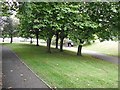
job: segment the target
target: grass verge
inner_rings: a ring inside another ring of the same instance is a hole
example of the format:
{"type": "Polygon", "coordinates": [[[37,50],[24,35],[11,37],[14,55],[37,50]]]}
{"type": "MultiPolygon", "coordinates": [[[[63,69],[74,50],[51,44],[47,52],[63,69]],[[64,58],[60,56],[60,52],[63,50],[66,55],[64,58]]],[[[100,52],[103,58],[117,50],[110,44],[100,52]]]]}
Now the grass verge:
{"type": "Polygon", "coordinates": [[[93,58],[92,57],[87,55],[83,55],[82,57],[76,56],[75,52],[65,51],[61,53],[57,50],[56,49],[52,49],[52,54],[50,54],[46,53],[46,47],[40,46],[38,47],[33,45],[23,44],[7,44],[5,45],[9,47],[30,67],[30,68],[38,75],[44,80],[52,87],[63,88],[117,88],[118,86],[118,66],[109,62],[108,62],[93,58]]]}
{"type": "Polygon", "coordinates": [[[105,41],[103,42],[97,42],[93,44],[85,46],[84,45],[84,49],[92,50],[105,54],[113,56],[119,56],[120,58],[120,53],[118,53],[118,42],[112,41],[105,41]]]}

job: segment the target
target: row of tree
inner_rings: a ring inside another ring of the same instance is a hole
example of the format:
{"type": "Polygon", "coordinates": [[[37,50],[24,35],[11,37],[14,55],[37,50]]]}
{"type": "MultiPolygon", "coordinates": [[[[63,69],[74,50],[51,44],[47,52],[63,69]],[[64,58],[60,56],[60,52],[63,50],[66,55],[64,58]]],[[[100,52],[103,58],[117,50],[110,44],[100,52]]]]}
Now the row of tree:
{"type": "Polygon", "coordinates": [[[10,43],[14,42],[13,41],[13,38],[15,35],[16,37],[18,32],[17,27],[19,23],[19,19],[15,18],[17,17],[12,16],[10,17],[4,17],[0,18],[3,23],[3,25],[2,23],[0,30],[1,28],[2,36],[1,36],[3,39],[3,43],[5,38],[10,37],[10,43]]]}
{"type": "Polygon", "coordinates": [[[120,21],[119,14],[120,9],[119,8],[119,3],[117,2],[112,3],[108,2],[90,2],[92,3],[83,2],[59,2],[19,2],[19,5],[15,4],[18,9],[17,10],[17,16],[20,20],[19,31],[19,35],[23,37],[28,37],[32,39],[32,38],[36,37],[37,41],[37,44],[35,45],[39,46],[39,44],[38,39],[41,38],[47,41],[47,52],[51,53],[51,41],[53,36],[56,36],[56,47],[58,50],[58,41],[60,38],[60,50],[62,53],[63,49],[63,42],[65,37],[69,38],[78,44],[78,50],[77,55],[81,55],[81,53],[82,45],[92,40],[98,39],[101,41],[108,40],[113,40],[114,38],[118,38],[119,21],[120,21]]]}
{"type": "Polygon", "coordinates": [[[17,34],[18,30],[17,32],[17,27],[19,23],[19,19],[15,17],[16,12],[18,8],[18,7],[15,6],[19,6],[15,4],[19,2],[13,2],[8,0],[8,2],[1,2],[1,7],[0,5],[1,10],[0,19],[0,29],[2,33],[0,36],[1,38],[2,36],[3,40],[4,43],[4,39],[7,37],[10,37],[11,38],[10,43],[14,42],[13,41],[13,36],[18,36],[14,34],[17,34]]]}

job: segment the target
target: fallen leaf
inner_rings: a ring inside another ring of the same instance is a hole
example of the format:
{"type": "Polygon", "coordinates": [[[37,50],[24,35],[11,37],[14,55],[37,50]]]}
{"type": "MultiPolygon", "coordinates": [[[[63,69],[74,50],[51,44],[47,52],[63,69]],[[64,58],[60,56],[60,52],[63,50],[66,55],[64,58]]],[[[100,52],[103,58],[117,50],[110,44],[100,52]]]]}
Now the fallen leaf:
{"type": "Polygon", "coordinates": [[[10,70],[10,72],[13,72],[13,70],[10,70]]]}
{"type": "Polygon", "coordinates": [[[20,74],[21,78],[23,75],[24,74],[20,74]]]}
{"type": "Polygon", "coordinates": [[[11,89],[13,87],[8,87],[8,89],[11,89]]]}
{"type": "Polygon", "coordinates": [[[25,82],[27,79],[24,79],[25,82]]]}

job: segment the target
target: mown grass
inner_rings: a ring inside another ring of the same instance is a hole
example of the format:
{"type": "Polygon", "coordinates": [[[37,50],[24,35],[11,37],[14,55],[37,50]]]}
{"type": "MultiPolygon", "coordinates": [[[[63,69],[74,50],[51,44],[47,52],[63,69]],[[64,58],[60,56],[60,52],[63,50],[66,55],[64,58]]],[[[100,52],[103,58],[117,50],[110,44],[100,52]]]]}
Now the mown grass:
{"type": "Polygon", "coordinates": [[[118,42],[112,41],[106,41],[102,42],[97,42],[93,44],[85,46],[84,45],[84,49],[94,50],[95,51],[105,54],[113,56],[119,56],[120,58],[120,53],[118,53],[118,42]]]}
{"type": "Polygon", "coordinates": [[[117,88],[118,86],[118,66],[114,64],[108,62],[93,58],[91,56],[87,55],[83,55],[82,57],[76,56],[76,53],[68,51],[65,51],[61,53],[57,50],[56,49],[52,49],[52,53],[50,54],[46,53],[46,47],[40,46],[38,47],[33,45],[23,44],[6,44],[6,46],[10,47],[13,51],[17,53],[17,54],[32,70],[44,80],[52,87],[63,88],[117,88]]]}

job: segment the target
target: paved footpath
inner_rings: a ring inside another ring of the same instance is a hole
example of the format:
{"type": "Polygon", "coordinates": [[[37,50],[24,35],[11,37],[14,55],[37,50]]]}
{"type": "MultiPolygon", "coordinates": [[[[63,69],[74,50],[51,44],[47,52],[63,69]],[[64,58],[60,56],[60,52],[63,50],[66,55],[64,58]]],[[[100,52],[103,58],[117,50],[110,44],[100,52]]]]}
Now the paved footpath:
{"type": "Polygon", "coordinates": [[[108,61],[109,62],[116,63],[114,64],[119,64],[120,63],[119,60],[120,58],[116,57],[118,56],[111,56],[100,53],[94,51],[88,50],[84,50],[83,53],[89,54],[94,57],[99,59],[108,61]]]}
{"type": "Polygon", "coordinates": [[[2,75],[3,79],[3,84],[2,88],[47,88],[44,90],[50,90],[50,88],[37,77],[33,72],[29,70],[25,64],[21,62],[17,56],[9,49],[5,47],[3,47],[2,50],[2,63],[3,77],[2,75]]]}
{"type": "MultiPolygon", "coordinates": [[[[117,64],[120,64],[120,60],[119,62],[120,58],[114,56],[104,55],[106,54],[101,54],[101,53],[89,50],[82,49],[82,53],[84,54],[88,54],[95,58],[96,58],[110,62],[117,64]]],[[[75,47],[64,47],[65,50],[68,50],[76,52],[77,50],[77,48],[75,47]]]]}

